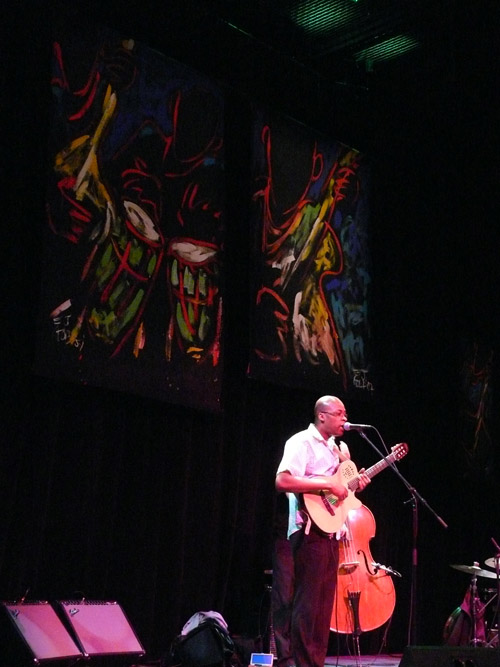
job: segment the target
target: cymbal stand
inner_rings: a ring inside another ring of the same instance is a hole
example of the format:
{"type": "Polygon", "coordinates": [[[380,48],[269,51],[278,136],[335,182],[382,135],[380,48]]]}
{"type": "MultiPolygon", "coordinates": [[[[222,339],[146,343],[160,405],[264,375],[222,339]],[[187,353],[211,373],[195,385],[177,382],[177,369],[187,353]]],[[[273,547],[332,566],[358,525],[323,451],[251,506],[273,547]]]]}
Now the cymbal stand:
{"type": "Polygon", "coordinates": [[[472,646],[477,646],[483,641],[478,638],[477,626],[479,598],[477,592],[477,575],[474,573],[471,578],[470,590],[471,598],[471,608],[472,630],[472,637],[470,641],[472,646]]]}
{"type": "MultiPolygon", "coordinates": [[[[491,647],[495,646],[498,647],[498,627],[495,633],[493,630],[496,616],[496,611],[495,614],[492,627],[489,628],[489,632],[487,636],[487,642],[483,645],[486,647],[491,647]]],[[[485,609],[494,601],[498,599],[498,595],[496,592],[488,601],[485,605],[485,609]]]]}

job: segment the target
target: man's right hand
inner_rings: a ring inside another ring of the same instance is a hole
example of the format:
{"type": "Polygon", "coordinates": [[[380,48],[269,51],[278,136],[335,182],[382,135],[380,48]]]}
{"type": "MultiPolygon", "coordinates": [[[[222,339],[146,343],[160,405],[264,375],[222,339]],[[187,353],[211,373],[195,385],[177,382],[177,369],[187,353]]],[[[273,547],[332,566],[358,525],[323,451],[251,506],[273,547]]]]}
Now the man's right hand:
{"type": "Polygon", "coordinates": [[[344,500],[348,494],[348,489],[344,485],[340,484],[331,476],[331,482],[326,489],[330,492],[340,500],[344,500]]]}

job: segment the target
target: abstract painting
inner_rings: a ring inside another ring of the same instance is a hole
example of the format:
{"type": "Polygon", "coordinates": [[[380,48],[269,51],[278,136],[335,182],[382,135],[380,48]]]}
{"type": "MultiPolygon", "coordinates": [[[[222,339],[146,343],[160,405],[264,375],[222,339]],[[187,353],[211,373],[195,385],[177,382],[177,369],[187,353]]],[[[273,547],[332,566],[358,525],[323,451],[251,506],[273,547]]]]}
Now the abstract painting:
{"type": "Polygon", "coordinates": [[[360,152],[285,118],[269,118],[262,112],[256,115],[253,140],[253,158],[254,193],[253,224],[256,240],[255,282],[251,356],[248,373],[253,378],[267,378],[290,386],[317,389],[319,383],[330,391],[354,392],[368,396],[374,391],[370,354],[369,295],[371,280],[368,229],[368,198],[369,176],[366,161],[360,152]]]}
{"type": "Polygon", "coordinates": [[[212,81],[125,36],[103,29],[90,30],[82,28],[63,31],[53,42],[52,107],[48,170],[47,217],[36,370],[41,373],[210,409],[219,409],[222,365],[221,337],[223,318],[220,282],[224,225],[224,188],[223,97],[212,81]]]}

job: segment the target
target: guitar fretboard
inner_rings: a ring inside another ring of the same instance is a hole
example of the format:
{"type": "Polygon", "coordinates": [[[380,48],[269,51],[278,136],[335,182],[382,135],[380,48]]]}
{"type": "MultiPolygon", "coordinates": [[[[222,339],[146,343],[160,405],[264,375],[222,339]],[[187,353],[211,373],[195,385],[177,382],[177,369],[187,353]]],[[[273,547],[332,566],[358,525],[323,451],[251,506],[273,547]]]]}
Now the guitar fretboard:
{"type": "MultiPolygon", "coordinates": [[[[378,462],[366,470],[365,473],[370,479],[383,470],[395,460],[395,456],[396,455],[392,454],[378,462]]],[[[359,478],[354,478],[348,482],[347,487],[352,491],[356,491],[359,485],[359,478]]]]}

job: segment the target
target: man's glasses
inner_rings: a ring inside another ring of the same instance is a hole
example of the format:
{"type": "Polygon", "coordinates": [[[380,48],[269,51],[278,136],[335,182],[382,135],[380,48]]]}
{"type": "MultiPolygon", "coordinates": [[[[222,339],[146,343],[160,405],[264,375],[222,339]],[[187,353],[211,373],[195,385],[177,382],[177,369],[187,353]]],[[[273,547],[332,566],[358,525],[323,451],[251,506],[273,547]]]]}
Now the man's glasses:
{"type": "Polygon", "coordinates": [[[330,412],[326,411],[322,411],[323,414],[327,414],[336,417],[344,416],[347,420],[348,417],[347,412],[342,411],[330,412]]]}

